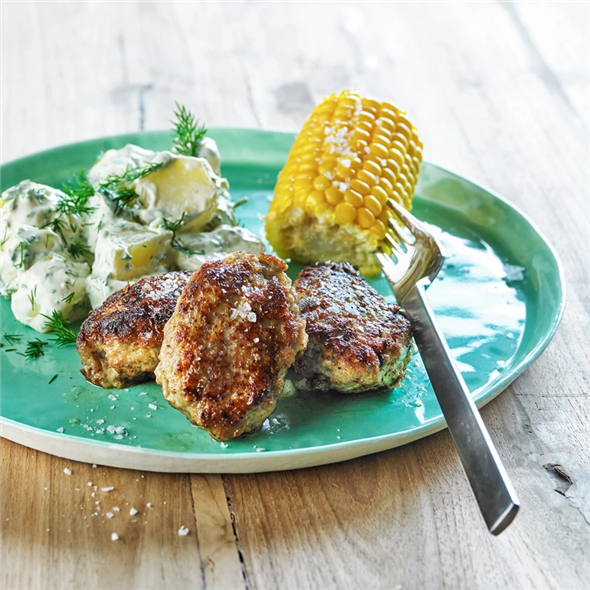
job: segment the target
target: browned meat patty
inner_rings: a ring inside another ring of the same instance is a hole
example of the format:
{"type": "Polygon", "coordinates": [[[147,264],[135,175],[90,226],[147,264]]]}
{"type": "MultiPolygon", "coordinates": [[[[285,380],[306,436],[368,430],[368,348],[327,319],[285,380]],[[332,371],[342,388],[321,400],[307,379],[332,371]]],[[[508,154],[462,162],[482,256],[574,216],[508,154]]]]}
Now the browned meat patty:
{"type": "Polygon", "coordinates": [[[237,252],[219,261],[207,262],[194,274],[180,297],[175,311],[165,328],[159,364],[155,372],[157,382],[162,385],[164,396],[171,405],[185,414],[191,422],[205,429],[216,441],[228,440],[257,429],[274,410],[283,387],[285,374],[299,352],[305,348],[307,338],[290,280],[284,273],[288,265],[276,257],[265,254],[256,255],[237,252]]]}
{"type": "Polygon", "coordinates": [[[294,284],[301,313],[306,322],[306,331],[309,337],[307,350],[296,360],[295,369],[302,379],[295,384],[301,389],[336,390],[346,393],[351,393],[396,386],[403,380],[412,349],[411,342],[412,335],[410,323],[397,306],[390,304],[358,274],[349,263],[327,263],[305,268],[294,284]]]}
{"type": "Polygon", "coordinates": [[[101,306],[93,311],[83,323],[77,338],[77,350],[81,358],[83,367],[81,371],[88,380],[94,384],[106,388],[120,388],[152,378],[159,359],[159,354],[163,338],[165,325],[172,315],[178,298],[188,282],[192,272],[188,271],[181,271],[145,278],[109,296],[101,306]]]}

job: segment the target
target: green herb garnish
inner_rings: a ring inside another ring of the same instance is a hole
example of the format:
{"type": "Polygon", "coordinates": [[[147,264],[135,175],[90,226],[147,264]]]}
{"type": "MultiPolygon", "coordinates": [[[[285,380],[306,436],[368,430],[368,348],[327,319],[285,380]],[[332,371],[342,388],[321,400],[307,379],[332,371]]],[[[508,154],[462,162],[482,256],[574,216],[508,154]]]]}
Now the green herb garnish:
{"type": "Polygon", "coordinates": [[[164,228],[174,233],[171,240],[171,246],[175,249],[179,251],[189,255],[198,254],[202,255],[205,253],[201,251],[196,251],[184,245],[178,237],[177,233],[184,223],[184,219],[186,215],[184,211],[180,218],[173,222],[163,217],[164,228]]]}
{"type": "Polygon", "coordinates": [[[16,353],[29,359],[35,359],[39,357],[44,355],[43,349],[48,343],[37,338],[33,340],[28,342],[24,353],[16,353]]]}
{"type": "Polygon", "coordinates": [[[17,268],[23,268],[25,263],[25,255],[24,251],[25,247],[28,244],[24,241],[21,241],[15,250],[15,253],[20,250],[20,261],[14,265],[16,269],[17,268]]]}
{"type": "Polygon", "coordinates": [[[89,183],[85,171],[81,170],[73,175],[62,185],[62,190],[67,196],[61,199],[57,206],[57,210],[59,214],[74,215],[84,215],[89,213],[94,209],[87,205],[88,201],[95,193],[94,187],[89,183]]]}
{"type": "Polygon", "coordinates": [[[76,343],[76,333],[65,326],[65,321],[61,312],[54,310],[52,313],[51,317],[41,313],[46,319],[45,326],[48,332],[54,333],[56,337],[52,340],[60,347],[69,344],[76,343]]]}
{"type": "Polygon", "coordinates": [[[61,301],[67,303],[67,304],[71,304],[75,296],[75,292],[71,292],[71,293],[62,299],[61,301]]]}
{"type": "Polygon", "coordinates": [[[160,168],[166,163],[164,162],[150,163],[144,167],[132,168],[127,167],[125,171],[119,175],[110,175],[104,182],[99,185],[98,190],[101,194],[114,204],[116,214],[125,209],[132,207],[136,202],[139,197],[134,188],[131,184],[135,181],[146,176],[160,168]]]}
{"type": "Polygon", "coordinates": [[[35,288],[29,292],[28,298],[30,302],[32,311],[36,310],[35,309],[35,301],[37,290],[37,286],[35,286],[35,288]]]}
{"type": "Polygon", "coordinates": [[[75,242],[68,245],[68,250],[74,259],[85,256],[91,254],[91,251],[88,245],[81,242],[75,242]]]}
{"type": "Polygon", "coordinates": [[[3,334],[3,336],[9,344],[13,346],[19,344],[22,339],[23,336],[18,334],[3,334]]]}
{"type": "Polygon", "coordinates": [[[58,377],[58,374],[55,374],[50,380],[48,383],[49,384],[53,383],[58,377]]]}
{"type": "Polygon", "coordinates": [[[175,120],[171,122],[174,126],[173,151],[181,155],[195,157],[197,157],[203,139],[207,132],[205,125],[201,125],[192,113],[185,107],[177,102],[175,102],[176,108],[174,112],[175,120]]]}

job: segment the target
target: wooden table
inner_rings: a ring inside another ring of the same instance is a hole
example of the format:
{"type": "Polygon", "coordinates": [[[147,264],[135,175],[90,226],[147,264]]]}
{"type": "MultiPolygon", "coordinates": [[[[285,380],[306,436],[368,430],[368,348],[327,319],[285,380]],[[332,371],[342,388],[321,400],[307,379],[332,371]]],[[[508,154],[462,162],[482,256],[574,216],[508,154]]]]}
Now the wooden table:
{"type": "Polygon", "coordinates": [[[347,86],[407,105],[421,127],[427,158],[475,179],[505,195],[531,216],[558,250],[565,268],[568,286],[568,307],[557,336],[539,361],[482,412],[521,499],[522,509],[514,524],[497,539],[487,534],[447,431],[398,449],[337,465],[292,472],[233,476],[173,475],[138,472],[76,464],[2,440],[2,588],[7,590],[79,588],[336,589],[380,588],[525,589],[580,589],[590,587],[590,333],[588,154],[588,3],[295,4],[289,3],[20,3],[2,5],[2,161],[56,145],[103,135],[167,127],[174,99],[192,107],[210,125],[297,129],[315,103],[325,94],[347,86]],[[125,515],[108,521],[91,518],[89,480],[100,486],[116,486],[109,499],[125,515]],[[176,533],[182,524],[191,530],[185,538],[176,533]],[[140,511],[134,518],[126,516],[132,506],[140,511]],[[122,538],[112,543],[111,532],[122,538]]]}

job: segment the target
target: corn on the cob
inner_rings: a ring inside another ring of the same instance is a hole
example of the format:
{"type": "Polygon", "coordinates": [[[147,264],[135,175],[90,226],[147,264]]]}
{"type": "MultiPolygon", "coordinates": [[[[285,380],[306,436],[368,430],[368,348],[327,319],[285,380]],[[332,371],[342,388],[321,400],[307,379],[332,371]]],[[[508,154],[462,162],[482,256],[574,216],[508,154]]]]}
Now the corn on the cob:
{"type": "Polygon", "coordinates": [[[386,234],[389,211],[385,204],[391,197],[410,211],[422,156],[422,146],[415,128],[403,112],[390,103],[362,97],[349,90],[328,97],[314,109],[295,141],[285,166],[279,175],[266,223],[266,236],[278,255],[307,263],[323,261],[349,261],[365,275],[377,274],[379,269],[372,254],[379,248],[386,249],[383,240],[386,234]]]}

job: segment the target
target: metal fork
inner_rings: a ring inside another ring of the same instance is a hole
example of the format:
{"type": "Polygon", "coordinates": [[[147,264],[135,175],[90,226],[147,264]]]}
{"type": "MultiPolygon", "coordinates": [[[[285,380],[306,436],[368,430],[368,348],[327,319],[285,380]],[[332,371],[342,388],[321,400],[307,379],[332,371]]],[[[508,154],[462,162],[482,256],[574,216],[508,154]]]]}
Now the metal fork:
{"type": "Polygon", "coordinates": [[[462,377],[452,357],[446,340],[435,320],[433,312],[425,296],[425,288],[431,284],[443,265],[444,257],[441,246],[416,218],[390,198],[387,204],[396,216],[389,220],[389,228],[399,241],[388,233],[385,240],[392,250],[392,255],[382,252],[377,253],[376,258],[398,301],[404,308],[411,322],[415,340],[472,489],[488,529],[492,534],[497,535],[510,525],[519,510],[519,501],[478,410],[462,377]]]}

